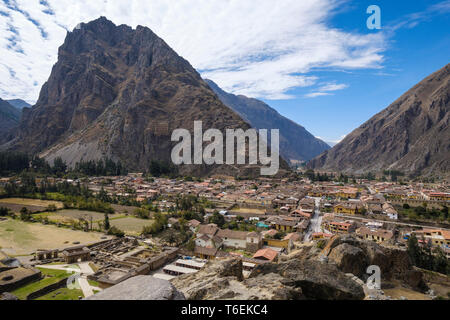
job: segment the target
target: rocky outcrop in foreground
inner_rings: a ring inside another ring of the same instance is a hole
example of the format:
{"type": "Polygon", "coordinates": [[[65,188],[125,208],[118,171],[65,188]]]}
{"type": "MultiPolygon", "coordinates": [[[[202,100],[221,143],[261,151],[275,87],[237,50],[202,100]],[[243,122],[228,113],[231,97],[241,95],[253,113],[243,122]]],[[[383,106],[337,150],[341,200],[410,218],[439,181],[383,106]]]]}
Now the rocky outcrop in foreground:
{"type": "Polygon", "coordinates": [[[316,300],[361,300],[366,298],[370,293],[365,284],[369,276],[366,272],[368,266],[373,265],[379,266],[381,270],[382,284],[389,281],[396,281],[409,288],[423,292],[426,288],[420,271],[414,269],[405,250],[386,248],[377,244],[358,240],[350,236],[335,238],[325,251],[318,249],[315,244],[304,245],[288,256],[281,257],[280,263],[268,263],[257,266],[246,280],[243,277],[241,260],[237,258],[229,258],[210,262],[206,268],[195,274],[187,275],[172,280],[173,285],[182,292],[188,300],[220,300],[225,299],[248,300],[316,300]]]}
{"type": "Polygon", "coordinates": [[[87,300],[185,300],[185,296],[181,293],[172,285],[168,281],[155,278],[152,276],[136,276],[114,286],[106,289],[86,299],[87,300]]]}
{"type": "Polygon", "coordinates": [[[221,300],[226,299],[249,300],[289,300],[322,299],[326,300],[345,299],[353,300],[365,298],[362,285],[342,272],[335,266],[315,260],[303,261],[299,259],[294,259],[276,264],[270,263],[257,267],[247,279],[242,278],[242,261],[235,258],[214,261],[205,269],[195,274],[177,278],[171,281],[177,289],[183,292],[188,300],[221,300]]]}
{"type": "Polygon", "coordinates": [[[271,273],[256,277],[244,280],[242,270],[242,261],[232,257],[231,259],[219,260],[212,262],[203,270],[195,274],[187,275],[172,280],[173,285],[185,295],[188,300],[226,300],[230,299],[243,300],[280,300],[303,299],[302,290],[284,282],[284,278],[280,275],[275,273],[271,273]]]}
{"type": "Polygon", "coordinates": [[[386,281],[397,280],[401,282],[415,290],[422,291],[426,290],[426,286],[420,271],[414,268],[406,251],[402,249],[384,247],[372,242],[362,241],[358,240],[351,236],[343,236],[332,240],[329,251],[322,254],[328,257],[330,263],[334,263],[340,270],[346,273],[352,273],[365,281],[369,275],[365,272],[369,266],[375,265],[380,267],[382,280],[386,281]]]}

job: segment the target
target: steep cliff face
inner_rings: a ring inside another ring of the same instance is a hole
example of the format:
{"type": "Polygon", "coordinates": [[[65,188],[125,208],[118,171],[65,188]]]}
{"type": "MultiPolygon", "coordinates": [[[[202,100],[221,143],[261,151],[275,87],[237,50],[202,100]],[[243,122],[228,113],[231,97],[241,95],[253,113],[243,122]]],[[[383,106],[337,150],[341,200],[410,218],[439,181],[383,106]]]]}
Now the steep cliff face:
{"type": "Polygon", "coordinates": [[[450,131],[449,127],[450,105],[450,64],[419,83],[390,106],[375,116],[350,134],[340,143],[309,163],[311,168],[359,173],[386,170],[399,170],[409,174],[432,175],[446,175],[450,170],[450,131]]]}
{"type": "Polygon", "coordinates": [[[11,140],[14,136],[15,131],[19,124],[21,113],[20,111],[5,100],[0,99],[0,144],[11,140]]]}
{"type": "Polygon", "coordinates": [[[284,117],[268,105],[259,100],[246,97],[242,95],[238,96],[225,92],[216,84],[210,80],[205,80],[218,96],[222,102],[236,112],[252,126],[257,129],[280,129],[280,153],[285,160],[290,161],[308,161],[319,155],[330,148],[326,143],[316,138],[304,128],[296,123],[284,117]]]}
{"type": "MultiPolygon", "coordinates": [[[[38,102],[32,109],[25,109],[18,136],[11,148],[41,153],[48,161],[61,156],[70,166],[81,160],[93,160],[107,156],[120,161],[133,170],[146,170],[151,160],[169,161],[172,149],[175,144],[170,141],[173,130],[181,128],[193,131],[194,121],[203,121],[203,129],[249,128],[248,124],[222,103],[190,64],[174,52],[166,43],[147,28],[139,26],[135,29],[127,26],[116,26],[104,17],[86,24],[82,24],[67,35],[66,40],[59,50],[59,57],[47,83],[42,88],[38,102]]],[[[217,169],[213,167],[198,166],[185,169],[199,173],[217,169]]]]}

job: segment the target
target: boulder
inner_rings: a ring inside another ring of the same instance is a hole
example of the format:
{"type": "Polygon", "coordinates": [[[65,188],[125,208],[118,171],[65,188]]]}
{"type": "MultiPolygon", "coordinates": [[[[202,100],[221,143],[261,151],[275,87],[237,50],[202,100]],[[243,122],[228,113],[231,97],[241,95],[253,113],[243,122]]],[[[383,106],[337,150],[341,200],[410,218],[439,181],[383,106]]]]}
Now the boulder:
{"type": "Polygon", "coordinates": [[[219,263],[217,268],[218,268],[217,272],[219,276],[228,277],[236,277],[237,281],[242,281],[243,279],[243,267],[242,260],[238,259],[229,259],[224,261],[220,264],[219,263]]]}
{"type": "Polygon", "coordinates": [[[10,293],[6,292],[1,294],[0,295],[0,300],[9,301],[13,301],[20,300],[16,296],[10,293]]]}
{"type": "Polygon", "coordinates": [[[399,248],[383,246],[373,242],[365,241],[360,240],[351,235],[346,235],[335,238],[329,247],[330,248],[326,253],[331,262],[335,263],[340,270],[347,273],[351,273],[364,280],[369,276],[366,273],[367,267],[371,265],[375,265],[380,267],[382,280],[386,281],[395,280],[399,280],[408,286],[415,290],[424,291],[426,288],[422,273],[414,268],[406,250],[399,248]]]}
{"type": "Polygon", "coordinates": [[[363,276],[368,266],[368,259],[366,253],[362,249],[352,245],[345,243],[343,243],[334,248],[329,256],[330,261],[334,262],[340,270],[346,273],[351,273],[359,277],[363,276]]]}
{"type": "Polygon", "coordinates": [[[122,282],[112,287],[106,289],[92,296],[85,299],[86,300],[185,300],[184,295],[180,292],[168,281],[155,278],[152,276],[136,276],[122,282]]]}
{"type": "Polygon", "coordinates": [[[279,274],[291,283],[295,287],[300,287],[306,299],[331,300],[359,300],[364,299],[365,295],[362,286],[358,282],[353,279],[348,277],[334,265],[325,263],[315,260],[307,260],[303,261],[297,260],[291,260],[278,265],[279,274]]]}
{"type": "Polygon", "coordinates": [[[256,278],[250,278],[243,281],[242,270],[242,260],[235,258],[229,258],[231,259],[217,260],[211,262],[202,270],[197,273],[182,276],[171,280],[173,285],[185,295],[188,300],[288,300],[293,300],[303,299],[301,288],[296,288],[290,283],[284,283],[284,279],[281,275],[274,273],[269,273],[256,278]]]}
{"type": "Polygon", "coordinates": [[[361,300],[370,295],[382,296],[376,292],[367,292],[365,283],[369,275],[366,273],[368,265],[378,265],[381,270],[382,284],[394,280],[415,290],[423,291],[424,285],[421,272],[413,267],[406,251],[396,248],[385,247],[372,242],[363,241],[351,236],[337,236],[330,241],[325,250],[319,251],[313,244],[301,245],[297,250],[286,256],[281,257],[278,263],[266,263],[256,266],[247,279],[243,279],[241,259],[235,258],[218,259],[207,264],[204,269],[194,274],[185,275],[172,280],[172,284],[190,300],[221,300],[225,299],[248,300],[361,300]]]}

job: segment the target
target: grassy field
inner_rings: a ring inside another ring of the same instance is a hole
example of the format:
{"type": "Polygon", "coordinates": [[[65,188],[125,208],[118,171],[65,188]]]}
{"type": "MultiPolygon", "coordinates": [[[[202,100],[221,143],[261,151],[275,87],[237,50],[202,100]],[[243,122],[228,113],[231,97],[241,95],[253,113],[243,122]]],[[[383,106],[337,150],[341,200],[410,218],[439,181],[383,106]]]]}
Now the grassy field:
{"type": "Polygon", "coordinates": [[[104,234],[98,233],[87,233],[80,231],[76,231],[68,229],[59,228],[55,226],[38,224],[39,223],[27,223],[17,220],[9,219],[5,221],[0,221],[0,246],[5,253],[13,256],[28,255],[39,249],[59,249],[74,246],[74,242],[79,242],[82,244],[88,244],[100,241],[104,234]]]}
{"type": "Polygon", "coordinates": [[[126,234],[131,235],[135,235],[140,234],[144,226],[148,226],[153,224],[153,220],[145,220],[132,217],[124,217],[126,218],[110,219],[110,223],[111,225],[116,227],[125,232],[126,234]]]}
{"type": "MultiPolygon", "coordinates": [[[[104,213],[95,212],[72,209],[66,209],[53,212],[47,212],[33,215],[38,218],[38,216],[42,218],[47,217],[51,221],[67,224],[74,220],[84,219],[90,222],[91,217],[93,222],[93,223],[102,222],[104,221],[104,213]]],[[[109,214],[109,218],[111,219],[124,217],[123,215],[115,214],[109,214]]]]}
{"type": "Polygon", "coordinates": [[[25,206],[29,205],[30,206],[38,206],[46,208],[50,205],[55,205],[58,209],[62,209],[64,207],[62,202],[58,201],[51,201],[35,199],[15,198],[7,198],[5,199],[0,199],[0,207],[2,203],[7,204],[15,204],[25,206]]]}
{"type": "Polygon", "coordinates": [[[39,281],[33,282],[27,285],[13,291],[12,294],[16,295],[20,300],[25,300],[27,296],[31,293],[43,288],[49,285],[56,283],[61,280],[70,276],[69,272],[58,270],[54,270],[39,268],[42,273],[43,279],[39,281]]]}
{"type": "Polygon", "coordinates": [[[91,286],[99,288],[97,287],[100,287],[99,283],[96,281],[92,280],[88,280],[88,282],[91,286]]]}
{"type": "Polygon", "coordinates": [[[76,289],[61,288],[61,289],[56,290],[36,299],[37,300],[61,301],[64,300],[79,300],[79,297],[84,297],[82,290],[76,289]]]}
{"type": "Polygon", "coordinates": [[[115,211],[117,213],[121,214],[125,214],[132,215],[136,209],[140,209],[138,207],[130,206],[126,206],[115,204],[111,204],[111,206],[115,211]]]}

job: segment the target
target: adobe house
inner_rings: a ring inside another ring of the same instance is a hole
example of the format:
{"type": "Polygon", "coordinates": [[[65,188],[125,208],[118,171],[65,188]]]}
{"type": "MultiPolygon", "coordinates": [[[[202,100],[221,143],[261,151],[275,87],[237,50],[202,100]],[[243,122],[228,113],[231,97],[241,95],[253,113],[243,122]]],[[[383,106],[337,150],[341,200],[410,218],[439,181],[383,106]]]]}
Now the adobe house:
{"type": "Polygon", "coordinates": [[[256,232],[250,232],[252,233],[248,233],[246,239],[246,251],[251,252],[256,252],[263,247],[263,240],[261,234],[256,232]]]}

